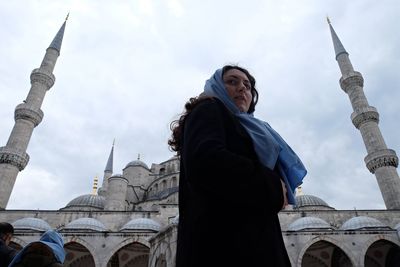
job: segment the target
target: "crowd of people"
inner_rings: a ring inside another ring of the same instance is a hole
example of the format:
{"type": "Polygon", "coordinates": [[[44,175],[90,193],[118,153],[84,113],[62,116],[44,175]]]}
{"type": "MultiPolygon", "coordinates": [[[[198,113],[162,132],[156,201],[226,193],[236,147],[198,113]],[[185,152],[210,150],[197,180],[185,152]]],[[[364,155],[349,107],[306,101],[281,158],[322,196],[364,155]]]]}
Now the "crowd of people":
{"type": "Polygon", "coordinates": [[[56,267],[63,266],[65,256],[64,243],[61,234],[54,230],[49,230],[42,234],[39,240],[27,244],[22,250],[18,251],[9,245],[14,233],[14,228],[10,223],[4,222],[0,222],[0,267],[27,267],[29,266],[42,267],[46,266],[51,267],[56,267]]]}

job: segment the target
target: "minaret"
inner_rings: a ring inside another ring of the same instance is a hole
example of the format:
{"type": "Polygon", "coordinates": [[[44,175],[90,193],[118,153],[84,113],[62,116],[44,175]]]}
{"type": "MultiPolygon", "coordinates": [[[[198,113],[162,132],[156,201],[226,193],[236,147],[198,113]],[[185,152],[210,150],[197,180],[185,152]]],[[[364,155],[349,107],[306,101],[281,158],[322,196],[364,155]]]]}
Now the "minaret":
{"type": "Polygon", "coordinates": [[[15,123],[7,143],[5,147],[0,147],[0,209],[5,209],[9,200],[18,173],[25,168],[29,160],[29,156],[26,152],[33,130],[42,120],[44,114],[42,110],[40,109],[46,93],[54,84],[56,78],[52,73],[58,57],[59,56],[66,23],[68,15],[64,22],[48,48],[41,64],[39,68],[33,70],[30,76],[31,84],[31,88],[24,103],[17,105],[14,115],[15,123]]]}
{"type": "Polygon", "coordinates": [[[114,139],[111,151],[109,155],[108,159],[104,172],[102,187],[98,189],[98,194],[102,196],[105,196],[108,186],[108,182],[109,176],[110,178],[113,173],[113,154],[115,142],[115,140],[114,139]]]}
{"type": "Polygon", "coordinates": [[[94,179],[92,193],[92,195],[97,195],[98,183],[98,179],[96,174],[96,177],[94,179]]]}
{"type": "Polygon", "coordinates": [[[394,150],[388,149],[386,145],[378,125],[379,121],[379,115],[376,108],[369,105],[363,90],[364,81],[361,73],[354,70],[349,58],[349,55],[340,41],[333,28],[328,18],[328,22],[334,46],[336,57],[342,76],[340,79],[340,85],[344,92],[348,94],[354,112],[351,115],[351,119],[355,127],[360,130],[368,154],[364,159],[367,167],[371,173],[375,174],[382,195],[387,209],[400,209],[400,180],[396,169],[398,165],[398,158],[394,150]]]}

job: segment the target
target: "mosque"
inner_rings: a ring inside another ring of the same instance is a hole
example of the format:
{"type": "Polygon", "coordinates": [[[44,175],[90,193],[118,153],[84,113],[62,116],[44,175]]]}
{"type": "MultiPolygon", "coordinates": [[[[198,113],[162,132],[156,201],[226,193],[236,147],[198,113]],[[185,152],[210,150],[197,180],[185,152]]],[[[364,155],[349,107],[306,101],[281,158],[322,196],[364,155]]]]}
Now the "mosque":
{"type": "MultiPolygon", "coordinates": [[[[6,145],[0,148],[0,220],[12,223],[16,230],[11,244],[19,250],[28,243],[37,240],[43,232],[49,229],[58,229],[64,237],[66,256],[65,266],[106,267],[122,266],[127,267],[173,267],[175,260],[177,226],[179,222],[178,205],[179,157],[173,157],[163,162],[147,165],[139,159],[129,162],[119,175],[113,171],[114,149],[113,145],[106,163],[102,184],[99,190],[95,181],[93,193],[76,197],[58,210],[8,210],[7,204],[18,174],[28,164],[29,156],[26,152],[33,130],[42,120],[44,112],[40,109],[46,93],[54,84],[55,80],[53,70],[60,52],[66,24],[66,20],[47,49],[41,66],[31,72],[31,88],[25,101],[15,107],[15,124],[6,145]]],[[[292,266],[330,267],[339,266],[398,266],[400,259],[400,180],[397,172],[398,160],[395,151],[387,148],[379,127],[379,115],[377,109],[369,105],[363,91],[363,76],[353,69],[348,54],[335,32],[328,20],[336,57],[341,73],[340,86],[349,97],[354,111],[351,116],[354,126],[360,131],[368,153],[364,160],[370,172],[375,175],[386,206],[384,210],[337,210],[317,196],[302,194],[299,188],[296,197],[297,203],[294,207],[284,210],[279,213],[285,244],[288,251],[292,266]]],[[[244,220],[242,211],[237,213],[237,220],[244,220]]]]}

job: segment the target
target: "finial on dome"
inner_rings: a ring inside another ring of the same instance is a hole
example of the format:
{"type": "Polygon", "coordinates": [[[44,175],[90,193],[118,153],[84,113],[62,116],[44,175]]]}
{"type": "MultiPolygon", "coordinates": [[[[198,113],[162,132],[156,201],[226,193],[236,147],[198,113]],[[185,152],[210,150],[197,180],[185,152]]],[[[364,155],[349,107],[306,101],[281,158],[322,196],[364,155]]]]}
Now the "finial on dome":
{"type": "Polygon", "coordinates": [[[296,196],[299,196],[304,195],[303,191],[301,186],[298,186],[296,190],[296,196]]]}
{"type": "Polygon", "coordinates": [[[92,195],[97,195],[98,181],[97,174],[94,179],[93,186],[93,188],[92,195]]]}
{"type": "Polygon", "coordinates": [[[138,153],[138,157],[137,160],[140,160],[140,153],[138,153]]]}

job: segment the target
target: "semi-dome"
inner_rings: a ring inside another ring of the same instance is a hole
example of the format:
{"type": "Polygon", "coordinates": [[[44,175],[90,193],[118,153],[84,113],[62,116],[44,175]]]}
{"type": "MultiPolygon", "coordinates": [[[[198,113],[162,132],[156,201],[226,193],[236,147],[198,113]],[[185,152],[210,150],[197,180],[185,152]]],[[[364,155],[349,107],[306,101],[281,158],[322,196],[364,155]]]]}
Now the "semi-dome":
{"type": "Polygon", "coordinates": [[[137,166],[143,167],[147,169],[149,169],[148,167],[143,161],[139,160],[135,160],[130,162],[126,165],[125,169],[126,168],[131,167],[139,167],[137,166]]]}
{"type": "Polygon", "coordinates": [[[296,201],[296,206],[295,204],[294,209],[334,209],[328,205],[325,201],[318,197],[311,195],[299,195],[295,197],[296,201]]]}
{"type": "Polygon", "coordinates": [[[377,219],[365,216],[358,216],[350,219],[345,222],[340,228],[342,230],[358,230],[374,228],[389,228],[389,227],[378,220],[377,219]]]}
{"type": "Polygon", "coordinates": [[[332,229],[332,226],[324,220],[320,218],[314,217],[303,217],[296,220],[288,226],[288,231],[297,231],[309,229],[332,229]]]}
{"type": "Polygon", "coordinates": [[[65,208],[70,208],[68,209],[75,208],[83,208],[85,207],[90,208],[94,208],[103,210],[106,202],[105,197],[98,195],[90,194],[87,194],[76,197],[67,204],[65,208]]]}
{"type": "Polygon", "coordinates": [[[86,218],[80,218],[73,221],[68,224],[64,227],[64,229],[69,230],[90,230],[103,232],[101,231],[107,231],[107,229],[104,224],[97,220],[93,218],[89,218],[85,217],[86,218]]]}
{"type": "Polygon", "coordinates": [[[16,221],[12,223],[13,227],[16,229],[32,230],[41,231],[45,231],[50,230],[52,229],[50,225],[45,221],[41,219],[37,218],[27,217],[28,218],[23,218],[16,221]]]}
{"type": "Polygon", "coordinates": [[[137,230],[149,230],[158,232],[161,228],[161,225],[157,222],[151,219],[145,218],[140,218],[136,219],[132,219],[121,228],[121,231],[128,230],[126,231],[137,230]]]}

